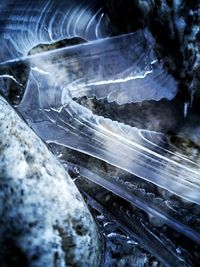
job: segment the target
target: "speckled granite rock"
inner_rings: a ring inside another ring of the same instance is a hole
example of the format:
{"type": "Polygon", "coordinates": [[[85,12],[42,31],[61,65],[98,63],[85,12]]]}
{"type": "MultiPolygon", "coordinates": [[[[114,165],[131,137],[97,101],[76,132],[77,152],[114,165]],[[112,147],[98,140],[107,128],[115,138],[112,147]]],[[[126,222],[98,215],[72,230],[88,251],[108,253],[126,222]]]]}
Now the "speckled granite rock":
{"type": "Polygon", "coordinates": [[[24,266],[39,267],[90,266],[99,266],[100,260],[100,253],[99,248],[100,240],[96,226],[80,194],[64,169],[57,161],[40,140],[28,127],[4,99],[0,95],[0,248],[0,267],[24,266]]]}

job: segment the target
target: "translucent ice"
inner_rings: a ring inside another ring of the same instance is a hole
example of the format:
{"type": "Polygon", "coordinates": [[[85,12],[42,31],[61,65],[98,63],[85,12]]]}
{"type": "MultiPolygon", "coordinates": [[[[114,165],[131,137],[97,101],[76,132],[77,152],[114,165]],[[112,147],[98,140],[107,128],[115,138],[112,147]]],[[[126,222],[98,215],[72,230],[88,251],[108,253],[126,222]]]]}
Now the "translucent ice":
{"type": "Polygon", "coordinates": [[[136,63],[137,53],[134,58],[134,53],[141,45],[137,40],[143,40],[141,31],[136,33],[120,37],[111,38],[53,52],[24,59],[30,61],[32,67],[26,91],[23,100],[18,108],[37,133],[47,142],[55,142],[101,159],[130,172],[193,202],[200,203],[199,193],[200,179],[199,166],[182,155],[166,149],[167,139],[164,135],[135,128],[94,114],[88,109],[75,102],[73,98],[83,96],[95,96],[99,99],[108,97],[111,93],[116,91],[116,97],[113,101],[117,99],[123,94],[123,101],[127,96],[125,103],[152,99],[157,100],[163,97],[170,98],[176,94],[176,84],[171,77],[167,77],[163,70],[162,74],[166,79],[158,77],[157,73],[151,63],[154,61],[155,69],[162,69],[160,63],[156,62],[152,55],[153,51],[146,54],[147,58],[143,61],[144,56],[136,63]],[[99,82],[113,80],[111,89],[105,82],[104,90],[100,87],[90,88],[91,84],[99,82]],[[137,79],[141,80],[141,83],[148,85],[146,90],[140,94],[140,90],[136,91],[140,82],[134,84],[137,79]],[[81,91],[79,86],[84,79],[90,91],[81,91]],[[136,70],[135,78],[131,77],[133,84],[127,90],[127,81],[132,74],[136,70]],[[123,78],[119,88],[117,80],[123,78]],[[143,77],[139,77],[138,73],[143,73],[143,77]],[[80,76],[76,81],[74,76],[80,76]]]}

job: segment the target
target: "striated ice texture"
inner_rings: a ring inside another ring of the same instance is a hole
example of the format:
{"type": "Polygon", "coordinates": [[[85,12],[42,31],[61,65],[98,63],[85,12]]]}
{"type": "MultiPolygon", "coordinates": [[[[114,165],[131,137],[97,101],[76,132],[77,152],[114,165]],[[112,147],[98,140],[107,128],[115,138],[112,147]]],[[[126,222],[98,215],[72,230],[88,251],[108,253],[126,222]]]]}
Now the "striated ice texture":
{"type": "MultiPolygon", "coordinates": [[[[146,212],[151,216],[160,220],[162,224],[164,223],[179,232],[188,237],[199,244],[200,244],[200,236],[199,221],[198,217],[192,215],[188,209],[187,214],[185,208],[185,216],[181,216],[173,211],[173,202],[168,199],[162,201],[158,199],[154,193],[150,190],[141,186],[134,181],[134,175],[131,180],[126,177],[119,177],[113,176],[109,174],[102,174],[97,168],[94,170],[89,170],[88,168],[81,166],[83,164],[77,165],[68,161],[67,165],[69,170],[73,171],[78,170],[79,175],[97,184],[102,186],[107,189],[146,212]],[[187,221],[185,218],[190,214],[191,219],[187,221]],[[192,226],[190,222],[196,223],[196,227],[192,226]]],[[[181,211],[181,204],[179,208],[181,211]]]]}
{"type": "MultiPolygon", "coordinates": [[[[134,206],[128,205],[127,201],[120,201],[119,198],[106,190],[102,190],[102,188],[80,178],[83,175],[87,173],[82,169],[80,172],[80,177],[76,179],[76,183],[78,186],[84,193],[87,197],[90,206],[91,206],[101,214],[101,215],[96,218],[103,223],[103,230],[106,237],[106,243],[109,242],[109,246],[107,249],[107,254],[111,251],[113,246],[113,242],[118,244],[114,251],[119,255],[118,260],[124,266],[122,262],[128,260],[127,266],[135,266],[133,262],[129,262],[137,259],[142,260],[142,255],[139,256],[133,252],[129,252],[131,257],[127,258],[126,259],[128,246],[127,246],[126,242],[130,244],[136,245],[135,240],[137,240],[145,249],[153,254],[162,264],[162,266],[194,266],[188,263],[193,261],[188,256],[181,247],[181,253],[178,252],[177,245],[172,243],[167,237],[165,231],[161,228],[156,229],[156,227],[152,227],[151,223],[149,223],[140,211],[141,211],[134,206]],[[119,228],[123,231],[122,232],[118,230],[119,228]]],[[[114,264],[109,264],[109,255],[107,255],[107,261],[105,266],[115,266],[114,264]]],[[[140,265],[138,261],[137,266],[146,266],[144,263],[140,265]]],[[[146,259],[146,263],[149,267],[148,259],[146,259]]],[[[91,172],[90,171],[91,175],[96,175],[91,172]]],[[[117,258],[113,257],[112,261],[117,258]]],[[[120,264],[116,266],[121,266],[120,264]]]]}
{"type": "Polygon", "coordinates": [[[57,41],[69,38],[78,37],[88,40],[93,40],[104,37],[109,35],[111,31],[108,18],[103,11],[99,0],[89,0],[85,1],[79,0],[68,0],[64,1],[48,0],[20,0],[16,1],[12,0],[6,0],[0,2],[0,43],[1,47],[0,54],[0,61],[4,61],[9,59],[18,57],[26,54],[35,46],[42,43],[47,44],[53,43],[57,41]]]}
{"type": "MultiPolygon", "coordinates": [[[[83,153],[102,160],[156,185],[159,188],[163,188],[184,199],[195,203],[200,204],[200,171],[197,163],[170,145],[169,138],[161,133],[137,128],[93,113],[90,109],[79,104],[78,100],[83,97],[106,101],[111,104],[121,105],[146,101],[154,101],[155,106],[160,100],[170,101],[177,95],[177,82],[165,71],[163,62],[157,59],[154,49],[155,41],[147,30],[140,30],[134,33],[115,37],[109,37],[113,32],[109,19],[98,1],[52,1],[29,1],[21,0],[16,2],[10,1],[0,4],[0,15],[1,19],[0,30],[0,70],[22,64],[30,66],[30,71],[23,99],[17,108],[27,122],[44,141],[49,144],[57,144],[83,153]],[[39,44],[49,44],[57,41],[77,37],[90,42],[75,46],[60,49],[33,56],[26,56],[31,49],[39,44]]],[[[80,166],[76,166],[83,176],[103,186],[127,200],[151,215],[159,218],[171,227],[182,233],[196,242],[200,244],[200,235],[198,231],[180,219],[170,215],[153,202],[136,195],[134,189],[134,176],[132,181],[128,181],[102,176],[80,166]]],[[[161,244],[154,238],[152,242],[154,254],[161,244]]],[[[12,75],[4,73],[0,78],[8,78],[20,84],[12,75]]],[[[138,228],[142,238],[147,244],[149,239],[142,235],[142,228],[138,228]]],[[[170,251],[160,257],[166,259],[172,254],[170,251]]],[[[172,255],[170,259],[179,262],[179,259],[172,255]]],[[[140,190],[147,197],[148,192],[140,190]]],[[[7,88],[0,88],[5,92],[7,88]]]]}
{"type": "Polygon", "coordinates": [[[127,103],[152,99],[157,100],[163,97],[171,99],[176,93],[176,84],[170,76],[166,76],[164,71],[157,75],[157,71],[162,65],[156,62],[153,54],[143,53],[137,64],[133,53],[139,50],[141,43],[137,41],[142,39],[142,32],[136,32],[135,34],[103,40],[70,48],[62,49],[57,52],[48,52],[40,56],[33,56],[28,59],[32,65],[31,72],[23,100],[18,108],[25,118],[40,136],[44,140],[49,143],[54,142],[77,150],[96,157],[154,183],[184,198],[200,204],[199,191],[199,166],[184,156],[166,149],[167,145],[166,137],[159,133],[142,130],[93,114],[89,109],[82,106],[72,99],[83,96],[101,98],[107,98],[111,101],[127,103]],[[140,95],[140,89],[141,82],[149,87],[140,95]],[[74,78],[73,73],[81,76],[76,81],[74,78]],[[103,88],[93,84],[105,83],[103,88]],[[105,85],[111,81],[112,89],[105,85]],[[116,92],[115,97],[111,98],[112,92],[116,92]],[[120,87],[117,83],[120,78],[120,87]],[[86,91],[83,83],[87,85],[86,91]],[[128,79],[132,84],[127,83],[128,79]]]}
{"type": "MultiPolygon", "coordinates": [[[[108,102],[116,102],[120,104],[150,100],[159,100],[163,98],[172,99],[176,94],[176,84],[172,77],[166,74],[162,67],[162,63],[158,62],[151,46],[153,41],[147,42],[148,34],[141,31],[135,33],[119,37],[110,38],[56,51],[48,52],[38,56],[26,57],[21,60],[31,64],[31,70],[24,98],[18,108],[25,118],[44,141],[58,143],[101,159],[154,183],[186,199],[199,203],[199,170],[197,165],[183,156],[177,154],[175,160],[171,160],[172,152],[168,151],[161,146],[162,135],[145,131],[95,115],[91,111],[74,101],[73,98],[85,97],[107,98],[108,102]]],[[[12,60],[6,64],[15,64],[19,60],[12,60]]]]}

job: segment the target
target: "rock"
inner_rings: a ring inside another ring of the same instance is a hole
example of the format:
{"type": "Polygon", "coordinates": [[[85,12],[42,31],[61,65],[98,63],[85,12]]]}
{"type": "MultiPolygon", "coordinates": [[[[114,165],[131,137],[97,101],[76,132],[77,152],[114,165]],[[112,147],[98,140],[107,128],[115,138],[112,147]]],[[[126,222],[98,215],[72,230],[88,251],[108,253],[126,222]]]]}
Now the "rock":
{"type": "Polygon", "coordinates": [[[100,262],[100,238],[95,223],[84,202],[78,190],[62,166],[54,157],[42,142],[24,122],[7,102],[4,98],[0,96],[0,248],[0,261],[2,267],[22,266],[40,267],[89,266],[99,266],[100,262]]]}

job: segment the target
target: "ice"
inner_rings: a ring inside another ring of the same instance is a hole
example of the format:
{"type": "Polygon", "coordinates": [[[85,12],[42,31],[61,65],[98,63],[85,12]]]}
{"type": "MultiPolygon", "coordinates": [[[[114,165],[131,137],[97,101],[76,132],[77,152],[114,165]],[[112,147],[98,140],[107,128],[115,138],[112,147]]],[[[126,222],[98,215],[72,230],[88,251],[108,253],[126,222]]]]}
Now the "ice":
{"type": "MultiPolygon", "coordinates": [[[[124,199],[147,214],[147,218],[156,227],[165,224],[199,244],[200,240],[200,232],[198,226],[198,208],[197,214],[191,214],[185,207],[181,208],[180,202],[200,204],[200,173],[198,161],[188,156],[171,144],[169,136],[156,131],[149,131],[147,127],[142,128],[129,125],[123,118],[120,123],[116,115],[114,120],[107,115],[103,116],[97,113],[93,112],[89,106],[85,107],[81,104],[80,98],[92,99],[98,103],[102,101],[108,105],[115,105],[120,110],[121,106],[137,103],[151,102],[154,106],[163,101],[169,102],[176,97],[178,90],[176,81],[166,69],[166,65],[157,55],[155,50],[156,44],[154,39],[145,27],[137,32],[112,37],[114,30],[100,0],[73,1],[39,0],[21,0],[17,1],[10,0],[0,3],[0,90],[7,96],[10,83],[25,90],[22,101],[16,108],[34,131],[49,145],[58,145],[105,162],[127,172],[131,175],[131,180],[123,176],[113,176],[109,173],[104,175],[100,172],[82,166],[82,162],[75,164],[65,160],[69,170],[73,168],[78,176],[82,176],[107,189],[124,199]],[[53,44],[61,40],[74,38],[79,37],[86,42],[78,45],[57,49],[32,56],[28,55],[31,49],[41,44],[53,44]],[[12,67],[22,71],[21,65],[30,69],[26,85],[13,74],[12,67]],[[156,192],[164,191],[167,196],[173,195],[175,199],[156,196],[156,192]],[[152,191],[139,184],[139,179],[150,187],[155,186],[152,191]],[[176,198],[182,200],[176,205],[176,198]]],[[[96,204],[100,211],[106,216],[111,214],[124,230],[129,235],[135,239],[154,255],[165,265],[184,266],[185,262],[183,254],[180,249],[174,250],[166,238],[162,239],[159,233],[155,234],[154,229],[134,214],[125,209],[117,202],[101,197],[95,202],[96,192],[92,196],[93,209],[96,204]]],[[[185,102],[181,109],[181,113],[185,120],[189,115],[190,102],[185,102]]],[[[111,231],[107,238],[124,241],[127,237],[111,231]]],[[[145,258],[138,257],[136,264],[144,264],[145,258]]],[[[183,29],[185,25],[180,19],[177,25],[183,29]]],[[[141,125],[146,118],[138,116],[141,125]]]]}
{"type": "Polygon", "coordinates": [[[77,0],[58,1],[52,0],[20,0],[16,1],[12,0],[4,0],[0,5],[0,46],[1,44],[0,59],[1,62],[11,59],[26,55],[33,47],[41,43],[46,44],[54,43],[60,40],[78,37],[88,40],[93,40],[110,35],[111,32],[108,18],[103,11],[98,1],[94,0],[89,0],[85,1],[77,0]]]}
{"type": "MultiPolygon", "coordinates": [[[[172,160],[171,158],[172,152],[165,150],[160,142],[160,134],[141,130],[94,114],[88,109],[74,101],[74,96],[78,97],[86,95],[76,89],[76,83],[79,83],[79,79],[75,82],[70,80],[75,76],[72,75],[73,69],[76,74],[87,80],[93,79],[104,80],[106,76],[114,77],[122,71],[129,77],[132,72],[131,66],[136,69],[141,71],[148,67],[146,60],[138,65],[135,61],[135,56],[131,57],[135,50],[131,47],[138,47],[137,41],[141,39],[142,31],[137,33],[111,38],[60,50],[26,59],[30,61],[32,67],[24,97],[18,108],[21,113],[43,140],[49,143],[57,143],[77,150],[101,159],[149,181],[195,203],[200,203],[199,189],[200,183],[199,167],[195,164],[182,156],[178,155],[172,160]],[[119,54],[119,61],[116,59],[119,54]],[[115,58],[115,62],[111,59],[115,58]],[[108,68],[109,65],[113,67],[108,68]]],[[[169,95],[169,86],[163,87],[158,85],[153,88],[153,83],[149,83],[151,98],[155,100],[159,94],[166,97],[165,92],[169,95]],[[151,96],[151,92],[155,90],[154,94],[155,98],[151,96]]],[[[125,84],[122,91],[129,99],[134,97],[134,87],[126,90],[127,84],[125,84]]],[[[143,92],[138,100],[139,102],[149,98],[149,93],[146,89],[146,96],[143,92]]],[[[99,87],[94,93],[98,98],[102,91],[99,87]]],[[[138,79],[148,84],[149,78],[145,81],[148,75],[138,79]]],[[[105,98],[109,92],[109,87],[102,92],[105,98]]],[[[175,90],[176,86],[170,76],[170,84],[173,84],[172,89],[175,90]]],[[[112,84],[117,86],[115,89],[118,93],[118,83],[112,84]]],[[[150,58],[149,64],[150,66],[153,58],[150,58]]]]}

